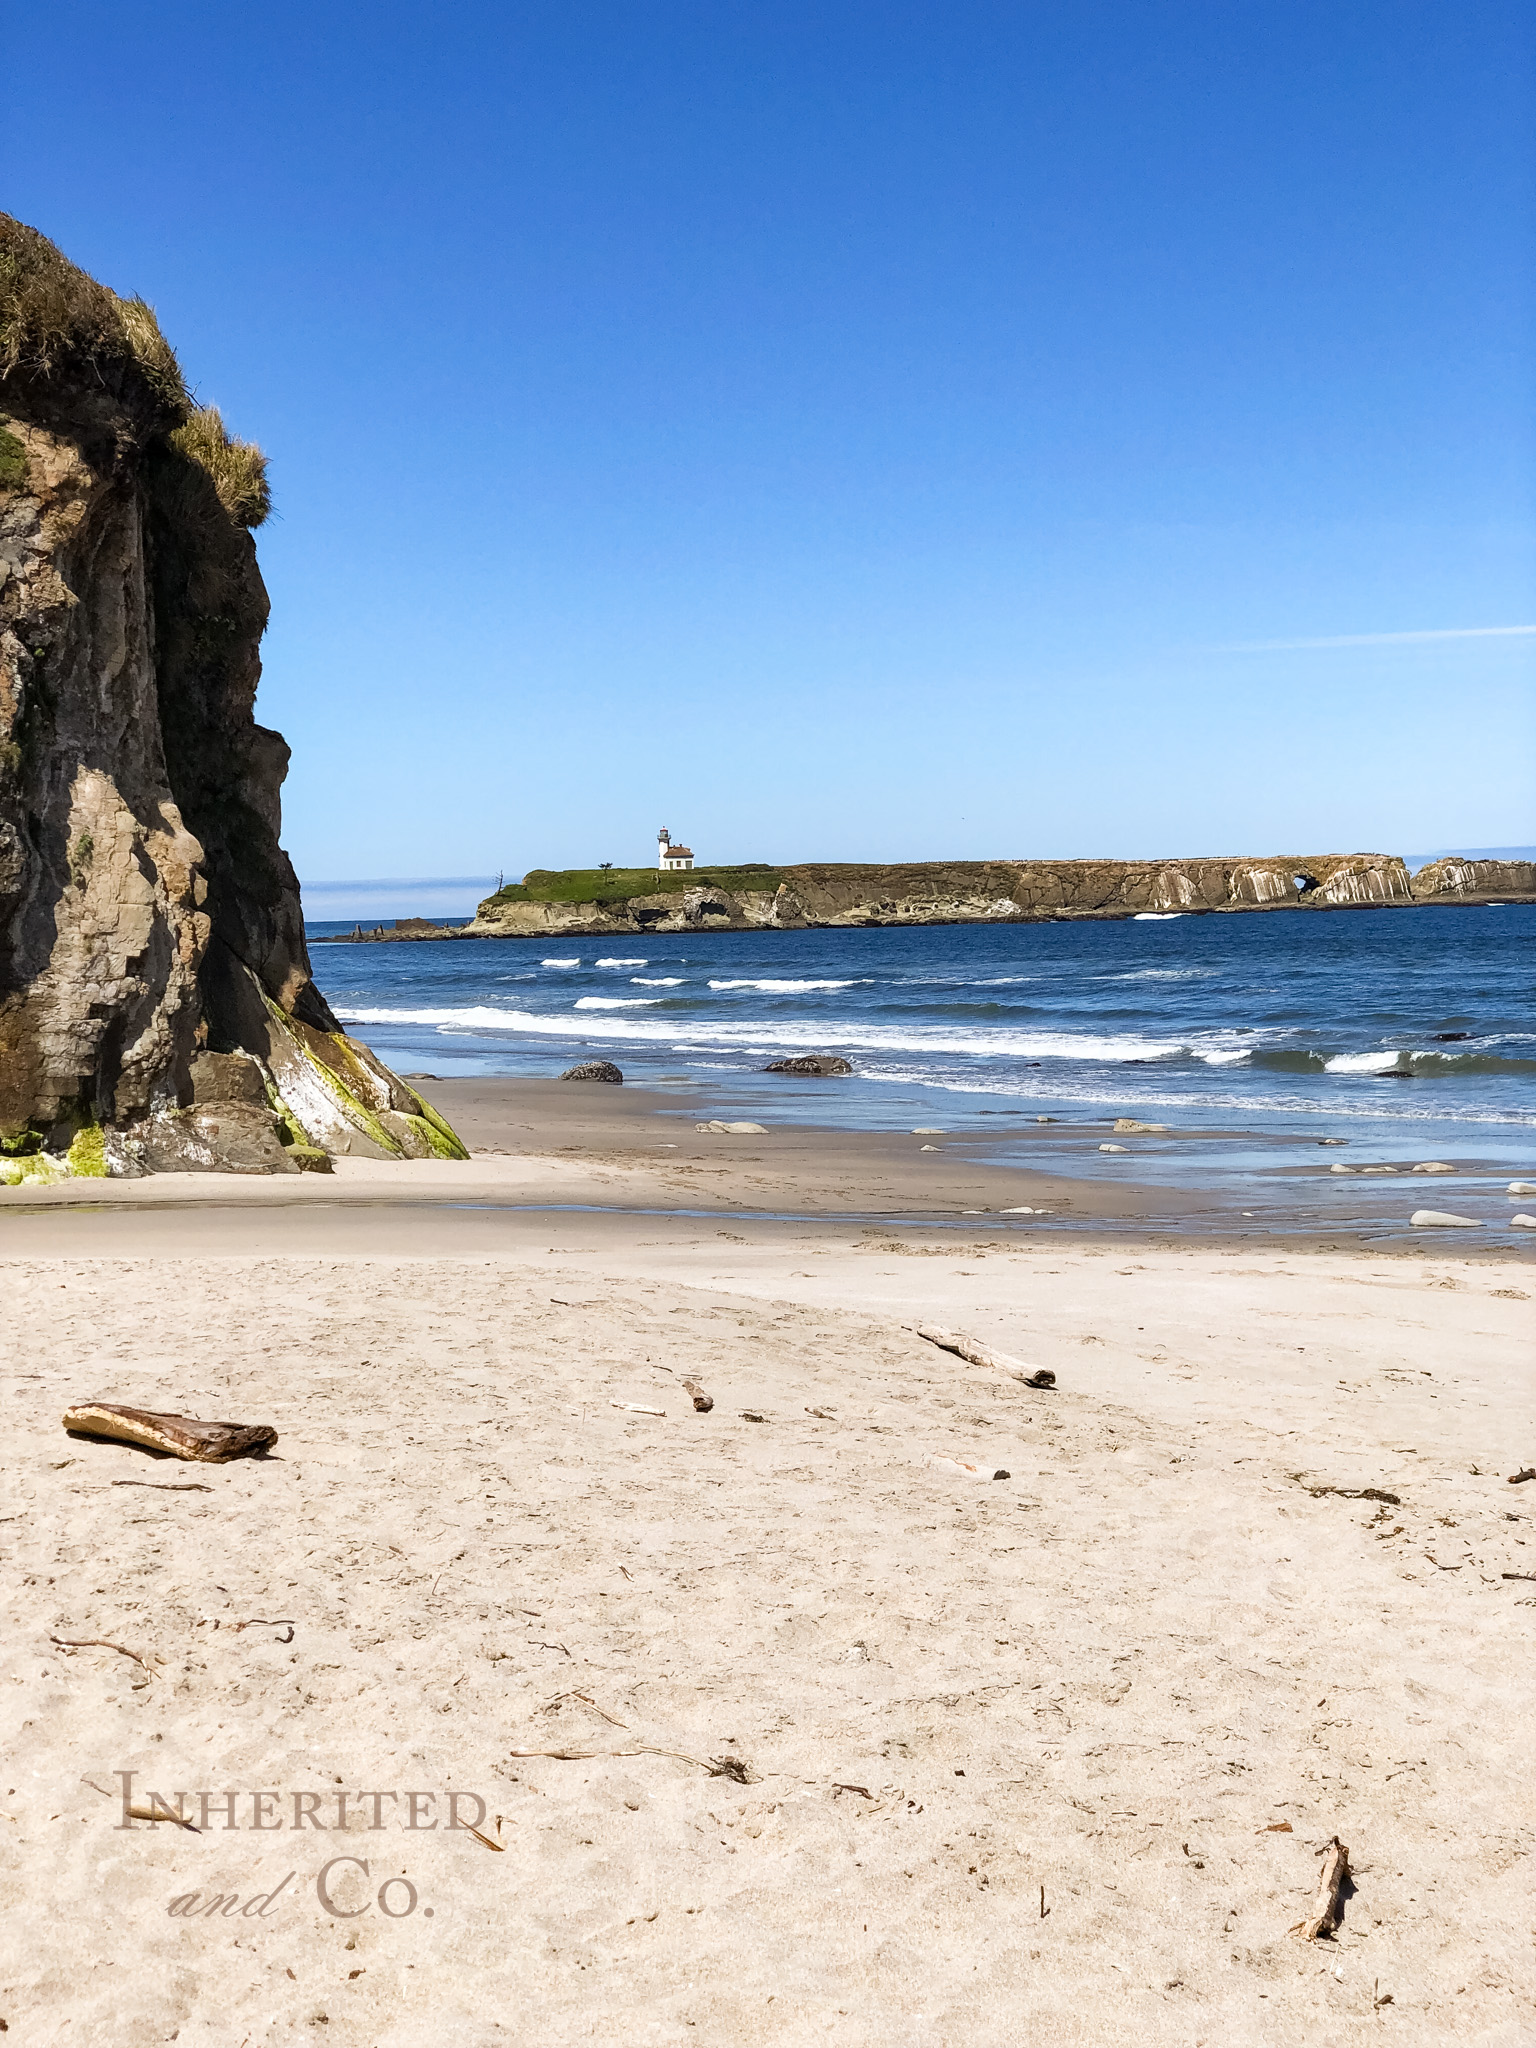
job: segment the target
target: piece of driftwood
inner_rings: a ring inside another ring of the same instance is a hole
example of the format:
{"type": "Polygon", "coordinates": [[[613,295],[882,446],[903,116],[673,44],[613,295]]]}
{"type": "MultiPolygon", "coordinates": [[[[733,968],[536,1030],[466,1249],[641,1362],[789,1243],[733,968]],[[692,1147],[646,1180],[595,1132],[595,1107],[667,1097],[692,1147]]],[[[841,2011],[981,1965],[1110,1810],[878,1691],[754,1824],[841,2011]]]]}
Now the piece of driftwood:
{"type": "Polygon", "coordinates": [[[1518,1484],[1530,1481],[1536,1480],[1536,1467],[1526,1467],[1509,1476],[1507,1483],[1512,1484],[1518,1484]]]}
{"type": "Polygon", "coordinates": [[[630,1402],[611,1400],[610,1406],[621,1411],[657,1417],[665,1417],[665,1409],[630,1402]]]}
{"type": "Polygon", "coordinates": [[[976,1365],[1004,1372],[1035,1389],[1044,1390],[1054,1388],[1056,1376],[1053,1370],[1043,1368],[1033,1369],[1021,1362],[988,1346],[964,1333],[926,1324],[910,1326],[923,1339],[976,1365]]]}
{"type": "Polygon", "coordinates": [[[695,1411],[701,1413],[711,1412],[714,1404],[713,1399],[696,1379],[684,1378],[681,1383],[685,1391],[690,1395],[695,1411]]]}
{"type": "Polygon", "coordinates": [[[89,1402],[70,1407],[63,1416],[63,1426],[70,1432],[131,1443],[190,1461],[218,1462],[250,1452],[266,1450],[277,1442],[277,1432],[270,1426],[213,1422],[103,1402],[89,1402]]]}
{"type": "Polygon", "coordinates": [[[1308,1941],[1333,1933],[1339,1923],[1344,1889],[1350,1878],[1349,1853],[1347,1848],[1335,1835],[1326,1847],[1320,1874],[1318,1894],[1313,1917],[1298,1924],[1292,1931],[1308,1941]]]}

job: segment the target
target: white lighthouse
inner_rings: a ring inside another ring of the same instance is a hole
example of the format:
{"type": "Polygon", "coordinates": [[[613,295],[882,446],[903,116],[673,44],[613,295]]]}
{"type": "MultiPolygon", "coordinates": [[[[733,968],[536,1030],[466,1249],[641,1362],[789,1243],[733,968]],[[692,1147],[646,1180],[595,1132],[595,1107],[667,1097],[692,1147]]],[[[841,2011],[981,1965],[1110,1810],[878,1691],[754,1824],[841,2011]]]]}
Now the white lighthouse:
{"type": "Polygon", "coordinates": [[[668,828],[660,828],[658,835],[658,869],[662,871],[679,871],[692,869],[694,862],[692,850],[686,846],[672,842],[668,828]]]}

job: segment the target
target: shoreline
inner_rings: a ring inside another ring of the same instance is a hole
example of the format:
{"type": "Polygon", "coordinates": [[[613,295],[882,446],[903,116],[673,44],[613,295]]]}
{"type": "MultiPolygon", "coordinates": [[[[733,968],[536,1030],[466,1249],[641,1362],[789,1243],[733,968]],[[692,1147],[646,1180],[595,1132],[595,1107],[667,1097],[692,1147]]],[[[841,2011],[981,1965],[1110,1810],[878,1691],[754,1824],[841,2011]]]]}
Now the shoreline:
{"type": "Polygon", "coordinates": [[[752,933],[977,926],[989,928],[1062,923],[1076,924],[1135,921],[1139,918],[1202,917],[1303,911],[1310,915],[1355,911],[1451,910],[1536,904],[1536,893],[1434,896],[1410,901],[1312,902],[1304,898],[1266,903],[1235,903],[1152,912],[1116,909],[1059,910],[999,915],[963,915],[868,917],[788,921],[708,918],[689,923],[660,925],[635,919],[553,924],[534,930],[510,930],[473,919],[460,926],[444,925],[435,930],[399,930],[383,927],[346,934],[318,934],[306,927],[306,943],[310,946],[426,942],[473,939],[548,941],[556,939],[654,936],[659,931],[699,930],[752,933]]]}
{"type": "MultiPolygon", "coordinates": [[[[492,1077],[456,1081],[417,1076],[471,1151],[468,1161],[336,1159],[332,1173],[279,1176],[183,1173],[0,1188],[0,1220],[54,1212],[201,1215],[408,1213],[440,1245],[449,1240],[430,1214],[605,1218],[595,1229],[622,1233],[625,1219],[673,1220],[682,1230],[707,1221],[755,1231],[802,1229],[968,1233],[1008,1242],[1244,1247],[1532,1262],[1536,1241],[1489,1222],[1479,1230],[1413,1231],[1410,1211],[1456,1203],[1457,1181],[1399,1174],[1389,1187],[1359,1175],[1341,1192],[1314,1137],[1171,1129],[1158,1135],[1169,1177],[1159,1180],[1156,1155],[1099,1173],[1091,1160],[1113,1126],[1111,1117],[1052,1123],[1000,1117],[988,1131],[920,1128],[907,1132],[852,1131],[808,1120],[803,1096],[766,1128],[742,1133],[697,1131],[713,1115],[707,1083],[676,1090],[492,1077]],[[1200,1161],[1174,1179],[1180,1145],[1227,1142],[1271,1151],[1276,1165],[1226,1186],[1200,1161]],[[1339,1219],[1313,1213],[1324,1189],[1332,1199],[1399,1201],[1403,1213],[1339,1219]],[[1076,1148],[1085,1170],[1065,1172],[1051,1156],[1065,1144],[1076,1148]],[[1001,1147],[1022,1155],[1006,1161],[975,1156],[1001,1147]]],[[[1475,1198],[1465,1178],[1460,1199],[1475,1198]]]]}

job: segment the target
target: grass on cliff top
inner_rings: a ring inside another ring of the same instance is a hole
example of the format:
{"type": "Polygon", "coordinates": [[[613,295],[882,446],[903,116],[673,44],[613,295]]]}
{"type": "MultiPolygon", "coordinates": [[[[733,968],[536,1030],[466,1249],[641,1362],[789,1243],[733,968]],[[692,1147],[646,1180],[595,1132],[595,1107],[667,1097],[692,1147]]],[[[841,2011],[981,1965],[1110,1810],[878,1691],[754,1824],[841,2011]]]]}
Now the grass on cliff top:
{"type": "Polygon", "coordinates": [[[531,870],[520,884],[509,884],[487,900],[487,907],[518,902],[583,903],[620,903],[638,897],[708,885],[734,892],[746,890],[776,890],[783,878],[780,871],[763,863],[732,867],[712,867],[663,872],[655,869],[624,869],[555,871],[531,870]]]}
{"type": "MultiPolygon", "coordinates": [[[[44,380],[73,366],[88,365],[93,381],[113,371],[126,381],[117,384],[144,426],[168,434],[173,445],[207,472],[229,517],[249,529],[260,525],[272,509],[264,455],[259,447],[230,435],[216,406],[198,406],[189,395],[178,359],[162,332],[153,308],[140,297],[122,298],[70,262],[48,238],[8,214],[0,213],[0,378],[17,373],[44,380]]],[[[21,478],[0,478],[10,488],[21,478]]]]}
{"type": "Polygon", "coordinates": [[[236,523],[250,529],[258,528],[271,513],[271,496],[267,473],[267,456],[258,446],[230,435],[217,406],[196,407],[188,420],[169,437],[173,446],[197,463],[210,475],[223,508],[236,523]]]}
{"type": "Polygon", "coordinates": [[[0,375],[19,371],[46,376],[69,357],[87,360],[99,368],[114,366],[136,372],[154,400],[173,415],[185,416],[189,402],[181,369],[151,307],[139,297],[124,300],[74,265],[42,234],[11,216],[0,213],[0,375]]]}

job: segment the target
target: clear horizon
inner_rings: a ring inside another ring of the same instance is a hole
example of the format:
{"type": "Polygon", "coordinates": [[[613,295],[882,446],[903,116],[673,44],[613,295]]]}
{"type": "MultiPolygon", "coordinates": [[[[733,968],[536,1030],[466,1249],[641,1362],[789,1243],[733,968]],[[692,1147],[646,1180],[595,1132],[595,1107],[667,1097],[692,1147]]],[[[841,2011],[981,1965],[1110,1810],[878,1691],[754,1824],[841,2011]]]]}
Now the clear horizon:
{"type": "Polygon", "coordinates": [[[11,23],[12,70],[45,77],[69,47],[69,94],[12,96],[7,205],[113,288],[152,300],[199,393],[270,451],[277,515],[257,537],[273,608],[257,715],[293,746],[283,837],[301,873],[460,877],[633,859],[665,818],[709,860],[979,858],[1008,847],[1144,858],[1169,848],[1524,843],[1536,837],[1535,18],[1509,0],[1455,13],[1417,0],[1343,13],[1316,0],[1223,7],[786,4],[770,9],[464,6],[446,14],[282,0],[256,13],[69,0],[11,23]]]}

